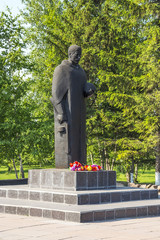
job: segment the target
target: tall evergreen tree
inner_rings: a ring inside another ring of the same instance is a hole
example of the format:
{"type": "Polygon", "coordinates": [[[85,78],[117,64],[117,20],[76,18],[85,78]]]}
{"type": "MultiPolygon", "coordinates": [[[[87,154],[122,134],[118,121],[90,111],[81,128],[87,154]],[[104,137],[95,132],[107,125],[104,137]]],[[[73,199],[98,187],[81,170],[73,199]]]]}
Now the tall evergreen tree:
{"type": "Polygon", "coordinates": [[[136,59],[139,63],[139,68],[140,74],[137,80],[137,86],[138,91],[137,104],[136,115],[138,116],[135,127],[136,127],[136,131],[140,134],[140,139],[144,142],[146,151],[152,159],[156,159],[156,168],[155,166],[156,177],[155,181],[158,186],[160,183],[160,122],[160,110],[159,106],[160,96],[160,89],[159,85],[160,81],[160,66],[159,68],[160,53],[159,48],[160,50],[160,28],[159,24],[160,18],[159,17],[160,6],[157,1],[147,1],[146,19],[144,19],[143,30],[141,34],[143,39],[142,44],[139,45],[139,57],[136,59]]]}
{"type": "Polygon", "coordinates": [[[158,30],[154,23],[157,4],[152,4],[147,0],[118,0],[114,1],[104,0],[99,1],[91,0],[86,1],[82,0],[66,0],[62,1],[58,0],[23,0],[26,5],[25,18],[30,24],[28,33],[32,43],[32,56],[35,68],[33,72],[39,96],[43,96],[40,101],[46,110],[45,113],[52,117],[52,110],[49,100],[51,93],[51,81],[54,68],[65,58],[67,58],[67,49],[72,44],[79,44],[82,48],[82,58],[80,63],[85,70],[89,80],[97,86],[97,95],[95,99],[89,101],[88,106],[88,117],[87,121],[88,137],[88,154],[89,158],[95,158],[94,161],[101,161],[103,166],[112,167],[114,162],[118,161],[129,169],[133,160],[138,161],[142,158],[147,158],[148,154],[154,155],[152,150],[156,144],[155,135],[153,134],[155,124],[154,115],[150,119],[149,109],[151,105],[151,99],[148,94],[148,88],[152,85],[153,73],[158,77],[158,69],[157,62],[153,56],[156,50],[156,46],[150,35],[153,37],[158,30]]]}

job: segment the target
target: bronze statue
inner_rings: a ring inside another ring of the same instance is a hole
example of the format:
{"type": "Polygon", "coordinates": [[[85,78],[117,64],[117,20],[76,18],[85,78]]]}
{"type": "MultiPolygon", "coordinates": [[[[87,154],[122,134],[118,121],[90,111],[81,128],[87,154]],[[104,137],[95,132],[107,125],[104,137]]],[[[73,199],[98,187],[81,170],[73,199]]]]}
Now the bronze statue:
{"type": "Polygon", "coordinates": [[[68,168],[70,162],[78,161],[83,164],[87,163],[86,162],[86,140],[85,142],[86,134],[86,111],[85,98],[90,96],[94,93],[95,89],[94,85],[90,83],[87,83],[87,79],[84,70],[80,67],[79,63],[81,56],[81,47],[75,45],[71,45],[68,50],[68,60],[64,60],[59,66],[57,66],[54,72],[52,86],[52,96],[51,100],[53,104],[54,108],[55,130],[55,164],[56,168],[68,168]]]}

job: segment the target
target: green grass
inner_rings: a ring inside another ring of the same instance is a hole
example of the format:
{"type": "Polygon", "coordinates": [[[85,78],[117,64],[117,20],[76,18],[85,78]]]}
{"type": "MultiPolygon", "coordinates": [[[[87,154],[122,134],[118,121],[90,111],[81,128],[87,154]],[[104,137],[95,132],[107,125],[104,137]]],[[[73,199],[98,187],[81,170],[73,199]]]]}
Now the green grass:
{"type": "MultiPolygon", "coordinates": [[[[138,183],[155,184],[155,171],[154,169],[146,170],[145,171],[141,169],[139,169],[138,178],[138,183]]],[[[127,181],[126,176],[124,173],[118,172],[117,173],[117,181],[125,181],[125,182],[127,181]]]]}
{"type": "MultiPolygon", "coordinates": [[[[138,179],[138,183],[156,184],[155,183],[155,170],[153,169],[143,171],[142,169],[139,169],[138,179]]],[[[16,178],[15,174],[14,169],[10,172],[7,171],[7,167],[5,166],[0,166],[0,180],[11,179],[16,179],[16,178]]],[[[28,178],[28,170],[31,169],[51,168],[53,168],[53,166],[41,166],[43,167],[37,166],[32,166],[24,165],[24,168],[25,178],[28,178]]],[[[122,173],[117,171],[117,181],[122,181],[126,182],[127,181],[125,173],[122,173]]],[[[17,167],[18,174],[19,176],[19,170],[17,167]]]]}
{"type": "MultiPolygon", "coordinates": [[[[7,167],[5,166],[0,166],[0,180],[12,179],[16,179],[16,177],[14,169],[12,169],[9,173],[7,167]]],[[[53,168],[53,166],[42,166],[44,167],[37,166],[33,165],[35,166],[30,166],[24,165],[23,168],[24,168],[25,178],[28,178],[28,170],[32,169],[53,168]]],[[[19,168],[17,168],[18,177],[20,178],[19,175],[19,168]]]]}

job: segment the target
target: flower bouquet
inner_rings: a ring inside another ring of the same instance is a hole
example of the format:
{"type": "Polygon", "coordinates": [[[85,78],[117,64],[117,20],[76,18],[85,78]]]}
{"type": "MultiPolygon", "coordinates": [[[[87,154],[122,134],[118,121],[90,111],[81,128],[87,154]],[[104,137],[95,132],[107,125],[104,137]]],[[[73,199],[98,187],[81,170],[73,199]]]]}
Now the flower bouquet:
{"type": "Polygon", "coordinates": [[[98,171],[102,169],[101,166],[100,166],[96,164],[88,165],[84,165],[84,166],[80,163],[78,161],[74,161],[76,162],[70,163],[70,170],[73,171],[98,171]]]}

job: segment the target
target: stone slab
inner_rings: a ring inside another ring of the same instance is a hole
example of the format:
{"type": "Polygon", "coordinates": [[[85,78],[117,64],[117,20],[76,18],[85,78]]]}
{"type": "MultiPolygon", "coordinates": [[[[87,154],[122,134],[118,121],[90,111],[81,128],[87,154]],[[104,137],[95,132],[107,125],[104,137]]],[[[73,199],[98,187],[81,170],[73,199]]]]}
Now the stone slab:
{"type": "Polygon", "coordinates": [[[65,170],[59,169],[39,169],[35,170],[29,170],[28,183],[30,188],[51,189],[64,190],[77,191],[84,190],[105,189],[112,189],[116,188],[116,172],[114,171],[99,171],[95,172],[91,171],[85,171],[81,172],[72,171],[64,169],[65,170]]]}
{"type": "Polygon", "coordinates": [[[79,222],[89,222],[104,221],[113,220],[121,218],[136,218],[141,217],[160,216],[160,199],[154,200],[146,200],[123,203],[117,203],[93,205],[84,205],[82,206],[76,205],[71,206],[66,204],[56,204],[43,202],[31,201],[15,199],[4,198],[0,198],[0,212],[3,213],[31,216],[42,217],[64,221],[79,222]]]}
{"type": "MultiPolygon", "coordinates": [[[[99,190],[77,191],[67,191],[63,190],[43,189],[33,189],[25,186],[23,190],[21,186],[19,187],[15,186],[15,188],[7,186],[5,187],[0,187],[0,189],[1,197],[8,198],[19,199],[49,202],[62,203],[73,205],[78,205],[99,204],[119,202],[124,202],[131,201],[133,196],[139,196],[139,200],[150,199],[154,199],[158,198],[158,190],[154,189],[124,188],[120,188],[104,190],[99,190]]],[[[133,198],[136,200],[138,199],[133,198]]]]}

